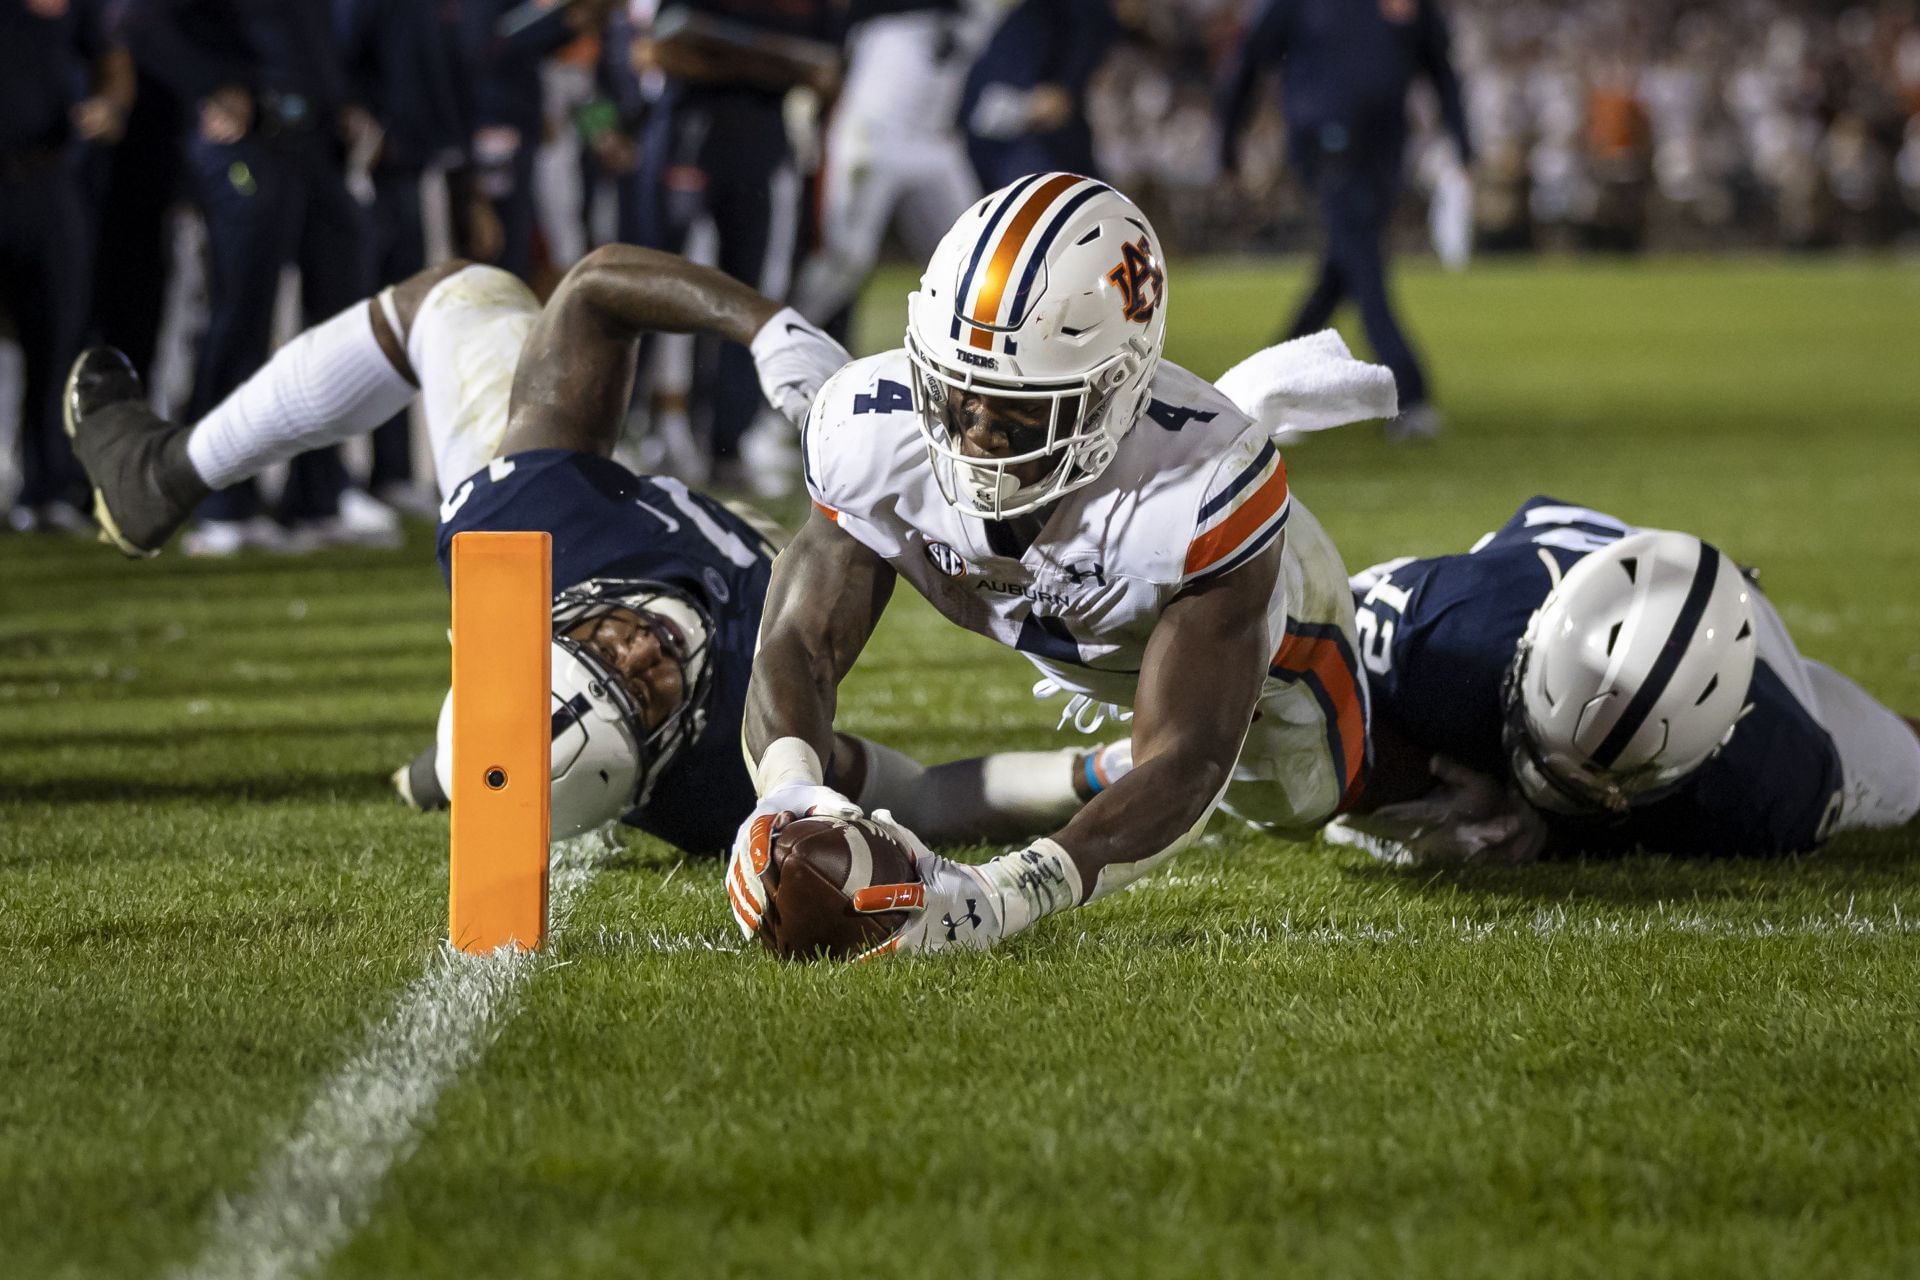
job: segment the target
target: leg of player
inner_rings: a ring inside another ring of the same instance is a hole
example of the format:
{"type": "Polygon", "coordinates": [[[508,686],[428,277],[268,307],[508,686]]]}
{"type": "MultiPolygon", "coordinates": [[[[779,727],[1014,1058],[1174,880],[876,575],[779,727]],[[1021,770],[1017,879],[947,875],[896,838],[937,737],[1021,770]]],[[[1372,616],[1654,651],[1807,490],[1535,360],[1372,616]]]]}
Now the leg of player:
{"type": "Polygon", "coordinates": [[[1817,716],[1832,738],[1841,760],[1844,786],[1840,811],[1833,832],[1900,827],[1920,815],[1920,721],[1904,718],[1887,709],[1850,678],[1818,662],[1802,658],[1804,670],[1816,698],[1817,716]]]}
{"type": "Polygon", "coordinates": [[[1088,751],[1078,746],[1052,751],[1002,753],[927,766],[882,743],[838,733],[831,780],[867,812],[884,809],[929,843],[940,845],[1028,839],[1063,826],[1084,803],[1131,769],[1131,741],[1125,738],[1088,751]]]}
{"type": "Polygon", "coordinates": [[[416,391],[402,341],[392,332],[395,314],[403,326],[431,285],[464,264],[454,263],[422,273],[378,298],[355,304],[277,349],[270,361],[192,427],[171,423],[150,411],[138,376],[120,353],[105,346],[84,352],[70,371],[64,406],[67,426],[95,492],[95,514],[105,536],[129,556],[152,556],[207,493],[253,476],[274,463],[370,431],[405,407],[416,391]]]}
{"type": "Polygon", "coordinates": [[[806,260],[793,293],[793,307],[815,323],[827,324],[855,298],[877,259],[896,198],[896,182],[888,172],[838,156],[830,147],[821,200],[820,245],[806,260]]]}

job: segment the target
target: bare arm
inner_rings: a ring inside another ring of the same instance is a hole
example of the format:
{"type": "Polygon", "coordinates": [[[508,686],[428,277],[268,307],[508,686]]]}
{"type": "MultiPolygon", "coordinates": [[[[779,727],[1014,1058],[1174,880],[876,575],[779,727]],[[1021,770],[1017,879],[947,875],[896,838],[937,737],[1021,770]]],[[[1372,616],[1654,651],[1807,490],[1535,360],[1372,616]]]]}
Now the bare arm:
{"type": "Polygon", "coordinates": [[[823,763],[831,758],[837,688],[869,639],[891,595],[896,574],[886,562],[816,511],[774,563],[747,700],[743,732],[748,758],[760,761],[770,743],[791,736],[807,743],[823,763]]]}
{"type": "Polygon", "coordinates": [[[1270,664],[1272,648],[1267,632],[1266,610],[1278,579],[1285,539],[1283,535],[1255,560],[1178,598],[1167,607],[1149,640],[1138,687],[1133,725],[1134,769],[1092,800],[1055,838],[1073,858],[1088,896],[1118,888],[1144,872],[1146,861],[1180,846],[1211,810],[1231,776],[1270,664]],[[1103,886],[1098,877],[1112,867],[1103,886]]]}
{"type": "Polygon", "coordinates": [[[670,254],[624,245],[609,245],[591,252],[570,270],[535,324],[514,376],[507,429],[500,450],[503,455],[536,448],[564,448],[608,457],[617,441],[630,399],[640,336],[648,332],[709,334],[746,345],[782,305],[721,273],[670,254]]]}

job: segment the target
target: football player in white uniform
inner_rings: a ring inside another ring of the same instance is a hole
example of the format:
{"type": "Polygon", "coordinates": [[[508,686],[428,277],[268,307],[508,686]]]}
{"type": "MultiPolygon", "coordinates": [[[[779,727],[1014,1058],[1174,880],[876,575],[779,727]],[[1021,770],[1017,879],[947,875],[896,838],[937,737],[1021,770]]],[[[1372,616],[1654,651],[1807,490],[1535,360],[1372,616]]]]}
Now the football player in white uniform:
{"type": "Polygon", "coordinates": [[[926,256],[958,215],[979,197],[979,184],[956,121],[964,79],[987,34],[991,13],[977,0],[852,0],[848,14],[847,73],[826,134],[820,192],[819,245],[803,267],[794,294],[795,309],[824,324],[850,303],[873,268],[889,225],[896,227],[911,254],[926,256]]]}
{"type": "Polygon", "coordinates": [[[1046,916],[1128,886],[1195,837],[1216,806],[1279,831],[1313,830],[1357,793],[1367,759],[1365,694],[1353,661],[1353,606],[1338,552],[1289,490],[1284,463],[1267,433],[1209,383],[1162,360],[1168,298],[1160,242],[1139,208],[1100,181],[1059,173],[1032,175],[978,202],[943,238],[909,304],[907,348],[851,363],[824,386],[803,429],[804,473],[816,510],[775,566],[748,698],[745,741],[761,802],[734,840],[728,896],[742,930],[756,929],[766,901],[760,877],[785,814],[853,811],[826,783],[836,692],[880,618],[897,578],[905,578],[951,621],[1025,653],[1054,688],[1072,693],[1086,728],[1117,708],[1132,708],[1130,766],[1053,835],[976,867],[932,855],[903,827],[923,881],[909,891],[910,919],[879,951],[988,947],[1046,916]]]}

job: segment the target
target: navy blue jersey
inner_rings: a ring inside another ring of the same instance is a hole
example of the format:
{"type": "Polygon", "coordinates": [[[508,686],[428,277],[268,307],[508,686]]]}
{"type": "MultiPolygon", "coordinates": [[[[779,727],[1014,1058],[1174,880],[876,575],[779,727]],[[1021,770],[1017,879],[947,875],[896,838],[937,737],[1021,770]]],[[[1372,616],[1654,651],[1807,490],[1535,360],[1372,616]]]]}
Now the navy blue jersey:
{"type": "Polygon", "coordinates": [[[669,478],[644,478],[608,459],[564,449],[540,449],[500,457],[458,487],[443,509],[437,547],[443,574],[450,575],[451,538],[465,531],[546,531],[552,536],[554,592],[597,578],[637,578],[663,582],[688,592],[705,605],[713,624],[714,675],[702,735],[679,754],[657,781],[646,808],[629,813],[624,821],[694,854],[726,850],[738,825],[757,803],[739,744],[746,694],[771,566],[771,554],[760,535],[722,505],[669,478]]]}
{"type": "MultiPolygon", "coordinates": [[[[1502,681],[1527,625],[1559,575],[1581,558],[1631,531],[1621,521],[1591,510],[1536,496],[1469,553],[1396,563],[1357,600],[1356,623],[1375,719],[1396,729],[1425,752],[1444,754],[1485,773],[1503,777],[1510,771],[1502,744],[1502,681]]],[[[1675,792],[1619,818],[1578,819],[1547,814],[1556,846],[1603,854],[1641,848],[1668,853],[1783,854],[1819,845],[1842,784],[1841,764],[1831,739],[1762,658],[1757,661],[1746,714],[1726,746],[1675,792]]]]}

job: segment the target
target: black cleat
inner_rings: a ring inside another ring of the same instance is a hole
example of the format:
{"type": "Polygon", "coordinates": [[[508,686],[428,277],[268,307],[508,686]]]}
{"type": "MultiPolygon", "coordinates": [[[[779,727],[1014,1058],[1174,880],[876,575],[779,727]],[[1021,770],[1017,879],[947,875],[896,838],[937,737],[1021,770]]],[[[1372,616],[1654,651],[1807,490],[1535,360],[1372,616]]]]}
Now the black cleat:
{"type": "Polygon", "coordinates": [[[99,537],[132,558],[153,557],[209,491],[193,469],[186,455],[187,428],[161,418],[146,407],[144,387],[127,358],[115,348],[100,346],[81,353],[70,369],[63,397],[64,426],[93,489],[93,516],[101,531],[99,537]]]}

